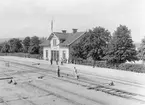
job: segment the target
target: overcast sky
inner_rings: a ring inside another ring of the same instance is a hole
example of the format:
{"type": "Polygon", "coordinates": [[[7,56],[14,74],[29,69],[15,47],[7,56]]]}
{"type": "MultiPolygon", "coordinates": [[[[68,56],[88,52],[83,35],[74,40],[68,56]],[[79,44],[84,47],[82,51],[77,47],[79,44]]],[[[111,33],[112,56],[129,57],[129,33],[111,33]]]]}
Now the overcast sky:
{"type": "Polygon", "coordinates": [[[72,28],[77,28],[79,32],[80,31],[85,31],[94,27],[99,26],[106,27],[104,28],[108,29],[112,34],[120,24],[125,25],[130,29],[131,29],[132,33],[133,40],[136,42],[140,42],[141,40],[145,35],[145,0],[0,0],[0,38],[21,37],[32,36],[36,35],[41,37],[43,36],[45,37],[49,35],[51,31],[50,28],[52,18],[53,16],[54,22],[54,31],[60,31],[65,28],[68,32],[72,32],[72,28]]]}

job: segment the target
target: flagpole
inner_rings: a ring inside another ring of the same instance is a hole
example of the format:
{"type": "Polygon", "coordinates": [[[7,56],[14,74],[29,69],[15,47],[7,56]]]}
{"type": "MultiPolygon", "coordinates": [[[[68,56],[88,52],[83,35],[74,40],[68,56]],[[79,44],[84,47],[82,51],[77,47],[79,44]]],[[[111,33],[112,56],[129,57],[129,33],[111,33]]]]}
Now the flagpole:
{"type": "Polygon", "coordinates": [[[51,33],[53,33],[53,18],[51,21],[51,33]]]}
{"type": "Polygon", "coordinates": [[[53,30],[54,26],[53,28],[54,21],[54,17],[52,17],[51,24],[51,33],[53,33],[54,29],[53,30]]]}

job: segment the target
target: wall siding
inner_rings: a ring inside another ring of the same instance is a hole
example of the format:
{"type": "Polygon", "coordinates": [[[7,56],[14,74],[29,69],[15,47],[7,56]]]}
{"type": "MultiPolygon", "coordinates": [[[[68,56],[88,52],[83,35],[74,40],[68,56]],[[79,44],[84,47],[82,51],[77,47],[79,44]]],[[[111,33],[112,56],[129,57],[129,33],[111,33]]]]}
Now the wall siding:
{"type": "Polygon", "coordinates": [[[47,60],[46,55],[46,50],[48,50],[48,60],[52,59],[51,58],[51,52],[52,50],[56,50],[59,51],[59,60],[61,60],[63,56],[62,53],[63,55],[63,51],[66,51],[66,58],[68,61],[69,57],[69,48],[67,47],[61,47],[61,48],[58,46],[53,46],[53,39],[54,39],[58,40],[56,41],[58,45],[60,42],[57,36],[54,35],[51,40],[50,42],[51,46],[49,47],[43,47],[43,59],[47,60]]]}

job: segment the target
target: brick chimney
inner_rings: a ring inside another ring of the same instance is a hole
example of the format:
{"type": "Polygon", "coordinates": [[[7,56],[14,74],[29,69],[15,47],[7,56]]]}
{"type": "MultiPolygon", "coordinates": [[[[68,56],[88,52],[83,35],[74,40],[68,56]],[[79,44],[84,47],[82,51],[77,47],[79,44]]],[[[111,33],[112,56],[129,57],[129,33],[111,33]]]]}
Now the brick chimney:
{"type": "Polygon", "coordinates": [[[66,33],[66,30],[62,30],[62,33],[66,33]]]}
{"type": "Polygon", "coordinates": [[[71,29],[73,30],[73,34],[77,32],[78,29],[71,29]]]}

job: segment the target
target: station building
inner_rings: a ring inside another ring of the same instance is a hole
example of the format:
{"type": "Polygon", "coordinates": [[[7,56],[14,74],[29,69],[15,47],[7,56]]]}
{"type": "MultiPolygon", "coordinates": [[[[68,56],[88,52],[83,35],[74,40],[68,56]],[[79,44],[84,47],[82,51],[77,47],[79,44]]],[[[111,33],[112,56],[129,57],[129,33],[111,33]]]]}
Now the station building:
{"type": "Polygon", "coordinates": [[[67,61],[73,59],[71,55],[72,50],[72,46],[80,41],[80,39],[87,33],[85,32],[78,32],[77,29],[72,29],[72,33],[67,33],[67,31],[66,30],[62,30],[62,32],[52,32],[49,36],[47,40],[46,40],[41,44],[39,45],[43,47],[43,59],[48,60],[52,59],[53,60],[58,60],[58,61],[62,60],[62,59],[67,61]]]}

